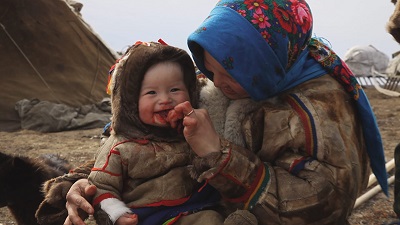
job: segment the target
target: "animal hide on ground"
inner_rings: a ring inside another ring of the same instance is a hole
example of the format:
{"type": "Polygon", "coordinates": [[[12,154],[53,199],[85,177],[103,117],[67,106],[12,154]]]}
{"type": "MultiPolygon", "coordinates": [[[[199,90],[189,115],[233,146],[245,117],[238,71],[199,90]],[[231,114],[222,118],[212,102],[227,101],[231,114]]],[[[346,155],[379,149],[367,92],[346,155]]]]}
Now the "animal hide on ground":
{"type": "Polygon", "coordinates": [[[42,191],[42,183],[52,178],[60,176],[68,172],[71,168],[67,161],[56,155],[49,154],[36,158],[8,155],[0,152],[0,207],[8,207],[10,211],[15,218],[18,225],[33,225],[38,224],[35,217],[35,213],[40,203],[44,197],[42,191]]]}

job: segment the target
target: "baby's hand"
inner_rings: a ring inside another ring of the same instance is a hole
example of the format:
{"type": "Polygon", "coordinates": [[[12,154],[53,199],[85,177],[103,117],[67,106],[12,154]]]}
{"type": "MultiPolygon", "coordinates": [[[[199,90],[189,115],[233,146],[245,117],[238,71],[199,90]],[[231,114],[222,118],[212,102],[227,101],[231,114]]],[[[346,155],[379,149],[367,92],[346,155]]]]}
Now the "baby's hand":
{"type": "Polygon", "coordinates": [[[118,218],[115,224],[118,225],[137,225],[138,223],[138,218],[136,214],[126,213],[125,214],[118,218]]]}

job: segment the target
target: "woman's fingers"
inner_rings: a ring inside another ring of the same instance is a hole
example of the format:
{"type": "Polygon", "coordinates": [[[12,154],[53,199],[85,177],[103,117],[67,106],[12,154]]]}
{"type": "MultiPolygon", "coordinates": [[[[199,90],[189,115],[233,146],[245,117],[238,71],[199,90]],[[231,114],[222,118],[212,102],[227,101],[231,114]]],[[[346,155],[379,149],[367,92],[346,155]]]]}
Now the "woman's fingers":
{"type": "Polygon", "coordinates": [[[188,116],[188,114],[192,114],[194,111],[193,107],[192,106],[189,101],[186,101],[184,102],[180,104],[179,104],[174,108],[176,112],[180,115],[182,115],[181,119],[182,118],[185,116],[188,116]]]}
{"type": "Polygon", "coordinates": [[[185,117],[192,115],[195,111],[188,100],[185,102],[181,103],[174,107],[174,109],[169,112],[167,118],[167,120],[170,124],[172,128],[176,128],[178,125],[178,121],[182,120],[185,117]]]}
{"type": "Polygon", "coordinates": [[[219,151],[220,144],[219,135],[215,130],[213,126],[210,118],[207,111],[204,109],[196,109],[193,114],[184,118],[183,122],[184,128],[184,136],[194,152],[199,156],[202,157],[212,152],[219,151]]]}
{"type": "Polygon", "coordinates": [[[182,117],[182,116],[178,114],[175,110],[170,110],[167,117],[167,121],[171,124],[169,125],[173,128],[176,128],[178,126],[178,122],[182,117]]]}
{"type": "Polygon", "coordinates": [[[66,208],[68,212],[68,216],[65,221],[64,225],[85,225],[82,218],[80,216],[79,211],[83,212],[82,210],[88,214],[93,214],[94,210],[92,206],[86,198],[92,197],[96,192],[96,187],[89,184],[87,179],[82,179],[75,182],[71,187],[67,194],[66,199],[67,199],[66,208]]]}

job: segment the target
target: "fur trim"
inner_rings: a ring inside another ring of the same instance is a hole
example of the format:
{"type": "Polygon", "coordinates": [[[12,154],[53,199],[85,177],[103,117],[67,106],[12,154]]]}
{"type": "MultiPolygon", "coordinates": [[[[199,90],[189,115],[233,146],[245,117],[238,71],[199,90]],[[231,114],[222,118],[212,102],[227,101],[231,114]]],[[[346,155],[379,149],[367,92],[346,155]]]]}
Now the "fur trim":
{"type": "Polygon", "coordinates": [[[207,80],[207,82],[201,90],[200,95],[200,108],[204,108],[208,110],[211,120],[217,132],[224,138],[239,146],[245,146],[245,141],[241,129],[243,120],[248,113],[259,107],[260,104],[251,99],[231,100],[224,96],[222,92],[217,88],[216,88],[211,80],[207,80]]]}
{"type": "Polygon", "coordinates": [[[223,94],[219,89],[215,87],[213,81],[206,79],[201,81],[204,86],[202,88],[200,92],[200,99],[199,104],[200,108],[205,108],[208,112],[215,129],[222,136],[224,132],[226,112],[229,105],[229,99],[223,95],[223,94]]]}
{"type": "Polygon", "coordinates": [[[107,87],[107,93],[111,95],[112,91],[113,90],[115,85],[115,81],[117,74],[119,74],[123,67],[123,66],[128,58],[130,54],[129,52],[126,54],[116,63],[115,68],[111,75],[111,77],[109,83],[107,87]]]}
{"type": "MultiPolygon", "coordinates": [[[[204,180],[200,178],[201,174],[205,171],[207,171],[214,167],[220,160],[222,156],[222,152],[213,152],[215,153],[211,153],[204,157],[195,157],[192,162],[192,166],[190,170],[190,174],[194,179],[198,179],[198,182],[202,182],[204,180]]],[[[209,172],[210,175],[213,172],[209,172]]],[[[215,172],[216,174],[216,171],[212,171],[215,172]]]]}
{"type": "Polygon", "coordinates": [[[127,213],[131,213],[131,210],[121,201],[115,198],[104,199],[100,204],[101,208],[109,215],[109,217],[113,224],[114,224],[116,220],[124,214],[127,213]]]}
{"type": "Polygon", "coordinates": [[[244,136],[242,132],[242,123],[246,115],[247,115],[252,111],[259,107],[260,103],[254,101],[250,99],[241,99],[232,101],[227,110],[226,115],[225,125],[223,137],[228,140],[235,144],[240,146],[245,147],[245,143],[244,136]]]}
{"type": "Polygon", "coordinates": [[[400,43],[400,1],[398,1],[397,3],[396,1],[395,9],[388,22],[386,26],[387,31],[391,34],[398,43],[400,43]]]}

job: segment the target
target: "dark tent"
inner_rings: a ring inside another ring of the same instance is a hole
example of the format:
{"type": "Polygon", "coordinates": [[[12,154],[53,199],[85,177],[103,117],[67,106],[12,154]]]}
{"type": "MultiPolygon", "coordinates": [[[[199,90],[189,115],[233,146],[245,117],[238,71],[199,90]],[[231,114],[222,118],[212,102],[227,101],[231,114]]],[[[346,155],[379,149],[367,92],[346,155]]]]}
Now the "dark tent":
{"type": "Polygon", "coordinates": [[[100,102],[106,95],[105,89],[107,81],[107,73],[111,65],[115,62],[116,56],[102,41],[65,0],[1,0],[0,9],[0,75],[1,79],[0,124],[0,131],[11,131],[20,129],[20,119],[15,107],[16,102],[22,99],[38,99],[56,103],[61,103],[73,107],[100,102]]]}

